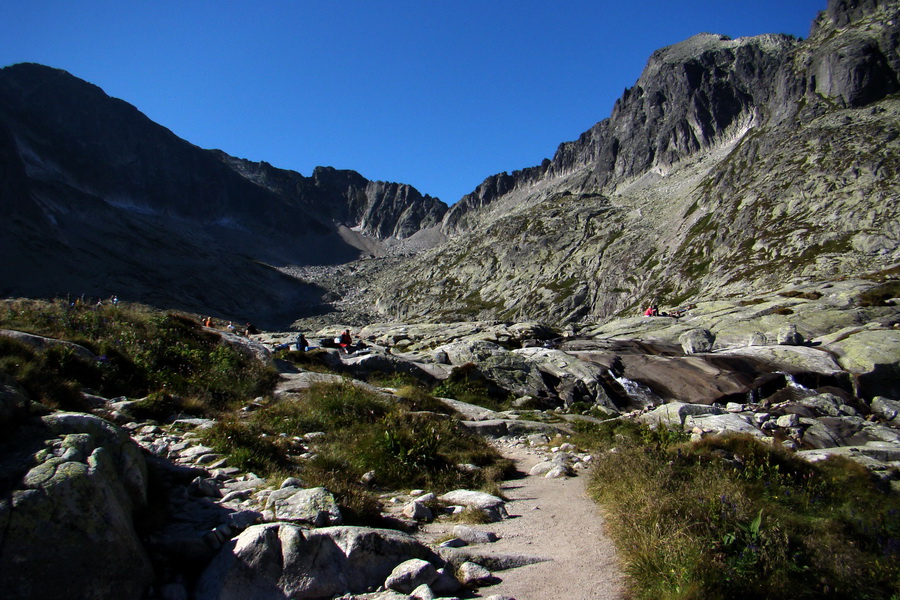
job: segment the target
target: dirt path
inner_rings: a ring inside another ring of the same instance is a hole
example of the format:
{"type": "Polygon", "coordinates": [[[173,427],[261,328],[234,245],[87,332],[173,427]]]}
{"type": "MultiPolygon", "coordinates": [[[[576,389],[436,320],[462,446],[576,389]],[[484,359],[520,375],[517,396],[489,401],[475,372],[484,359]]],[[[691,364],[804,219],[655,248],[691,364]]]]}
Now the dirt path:
{"type": "MultiPolygon", "coordinates": [[[[586,474],[578,477],[565,479],[546,479],[541,476],[531,476],[505,482],[502,489],[508,499],[507,510],[512,518],[497,523],[475,526],[478,530],[492,531],[502,538],[498,541],[479,548],[492,554],[516,554],[544,557],[547,561],[494,573],[502,580],[499,584],[481,589],[480,596],[503,595],[522,600],[608,600],[623,598],[623,579],[613,544],[603,532],[603,518],[596,505],[585,494],[586,474]]],[[[519,470],[527,474],[531,467],[544,458],[523,448],[503,448],[504,454],[515,461],[519,470]]]]}

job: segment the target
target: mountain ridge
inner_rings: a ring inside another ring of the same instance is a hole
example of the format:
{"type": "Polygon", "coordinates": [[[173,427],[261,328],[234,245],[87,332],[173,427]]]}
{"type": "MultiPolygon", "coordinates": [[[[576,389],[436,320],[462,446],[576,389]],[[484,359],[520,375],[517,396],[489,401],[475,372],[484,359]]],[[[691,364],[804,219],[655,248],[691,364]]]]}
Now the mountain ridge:
{"type": "Polygon", "coordinates": [[[342,264],[380,250],[366,239],[382,240],[407,236],[440,220],[447,206],[407,185],[368,181],[356,172],[319,168],[310,177],[199,148],[145,117],[138,109],[61,70],[27,63],[0,69],[0,153],[4,178],[2,210],[13,217],[0,224],[5,256],[15,257],[0,264],[0,293],[7,295],[86,295],[103,297],[115,294],[183,309],[285,325],[295,313],[329,311],[320,300],[325,291],[276,270],[281,267],[311,264],[342,264]],[[176,289],[161,289],[160,283],[180,279],[176,289]],[[259,296],[236,284],[243,279],[259,296]]]}
{"type": "Polygon", "coordinates": [[[735,39],[704,33],[653,52],[634,86],[627,88],[608,116],[536,166],[493,175],[451,207],[404,184],[369,181],[356,172],[320,166],[309,176],[190,145],[122,101],[110,101],[99,88],[47,67],[17,66],[0,70],[0,153],[8,214],[2,242],[15,259],[0,267],[3,294],[135,293],[138,299],[218,315],[284,324],[293,318],[434,320],[527,319],[563,324],[599,320],[637,310],[646,303],[677,304],[717,294],[735,295],[801,278],[837,278],[886,269],[900,262],[896,173],[900,159],[900,57],[900,4],[895,0],[833,0],[814,20],[807,40],[775,34],[735,39]],[[29,86],[23,71],[39,72],[50,81],[29,86]],[[56,85],[54,94],[39,96],[39,88],[56,85]],[[179,289],[164,289],[160,282],[179,281],[179,289]]]}
{"type": "Polygon", "coordinates": [[[678,304],[717,295],[738,295],[782,285],[796,278],[840,278],[888,268],[900,262],[896,167],[900,161],[896,59],[900,10],[897,2],[861,3],[834,1],[815,20],[807,41],[775,34],[730,40],[724,36],[702,34],[655,52],[635,85],[616,102],[611,115],[573,141],[561,144],[553,159],[533,168],[491,176],[471,194],[449,209],[444,224],[452,240],[393,271],[382,273],[379,307],[387,317],[414,321],[427,316],[450,320],[489,318],[559,322],[594,321],[639,310],[649,303],[678,304]]]}

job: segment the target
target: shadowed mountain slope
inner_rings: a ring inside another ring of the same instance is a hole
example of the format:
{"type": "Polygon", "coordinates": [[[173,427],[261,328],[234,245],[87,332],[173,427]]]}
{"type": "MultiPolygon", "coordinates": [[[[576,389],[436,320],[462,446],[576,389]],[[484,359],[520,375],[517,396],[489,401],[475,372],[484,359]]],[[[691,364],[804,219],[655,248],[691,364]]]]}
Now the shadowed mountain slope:
{"type": "Polygon", "coordinates": [[[136,108],[65,72],[33,64],[20,64],[0,70],[0,211],[4,260],[0,266],[0,292],[4,295],[117,294],[152,303],[266,321],[284,321],[290,315],[319,310],[321,290],[275,270],[287,265],[340,264],[380,250],[378,240],[404,237],[439,222],[447,206],[407,185],[368,181],[357,173],[319,167],[311,177],[197,148],[146,118],[136,108]]]}

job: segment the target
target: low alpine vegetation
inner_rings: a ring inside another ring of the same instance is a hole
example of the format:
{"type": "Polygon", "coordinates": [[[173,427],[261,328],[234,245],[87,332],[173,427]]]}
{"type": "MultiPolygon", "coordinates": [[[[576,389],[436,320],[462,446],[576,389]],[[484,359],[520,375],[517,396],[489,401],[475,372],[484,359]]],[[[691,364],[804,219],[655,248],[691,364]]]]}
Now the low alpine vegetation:
{"type": "Polygon", "coordinates": [[[221,420],[206,433],[206,442],[227,455],[235,466],[271,477],[297,476],[308,486],[324,486],[334,493],[346,516],[352,520],[367,522],[377,519],[378,507],[374,493],[376,489],[395,490],[421,487],[438,492],[461,487],[486,487],[498,480],[511,468],[510,463],[480,438],[462,428],[455,420],[436,411],[440,403],[432,398],[425,399],[422,390],[405,390],[398,399],[348,383],[339,384],[318,384],[301,394],[273,401],[244,418],[233,417],[221,420]],[[459,465],[475,465],[475,469],[459,465]]]}
{"type": "Polygon", "coordinates": [[[89,350],[93,357],[66,346],[54,346],[38,351],[16,340],[0,337],[0,371],[26,389],[31,397],[53,408],[82,411],[85,407],[80,391],[87,389],[109,398],[120,396],[139,398],[155,394],[147,403],[149,408],[158,411],[168,402],[175,412],[186,409],[199,414],[212,413],[232,407],[249,398],[269,393],[277,379],[277,372],[223,341],[218,334],[202,329],[198,319],[184,314],[160,311],[131,303],[92,305],[64,301],[6,300],[0,306],[0,327],[73,342],[89,350]]]}
{"type": "Polygon", "coordinates": [[[684,434],[646,428],[633,423],[619,421],[580,427],[580,443],[593,445],[599,457],[591,486],[592,493],[607,511],[609,529],[619,548],[636,598],[670,599],[799,598],[895,598],[900,585],[900,500],[856,462],[834,458],[813,465],[743,434],[708,438],[695,443],[685,441],[684,434]]]}

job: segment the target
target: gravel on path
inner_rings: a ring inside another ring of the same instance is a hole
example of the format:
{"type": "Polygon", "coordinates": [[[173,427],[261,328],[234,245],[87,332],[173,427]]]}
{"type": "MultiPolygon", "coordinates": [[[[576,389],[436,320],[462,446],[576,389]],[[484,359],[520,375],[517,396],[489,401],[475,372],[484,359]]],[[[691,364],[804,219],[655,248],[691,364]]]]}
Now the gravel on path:
{"type": "MultiPolygon", "coordinates": [[[[584,492],[588,476],[581,470],[581,475],[573,478],[551,479],[532,475],[504,482],[501,489],[508,500],[507,510],[512,517],[497,523],[473,526],[477,529],[496,533],[502,539],[479,548],[492,554],[515,554],[544,557],[547,561],[493,573],[502,580],[499,584],[480,589],[479,596],[502,595],[521,600],[619,600],[624,598],[624,579],[613,543],[604,532],[604,519],[598,507],[584,492]]],[[[519,471],[526,473],[543,458],[524,447],[502,448],[505,455],[515,461],[519,471]]]]}

